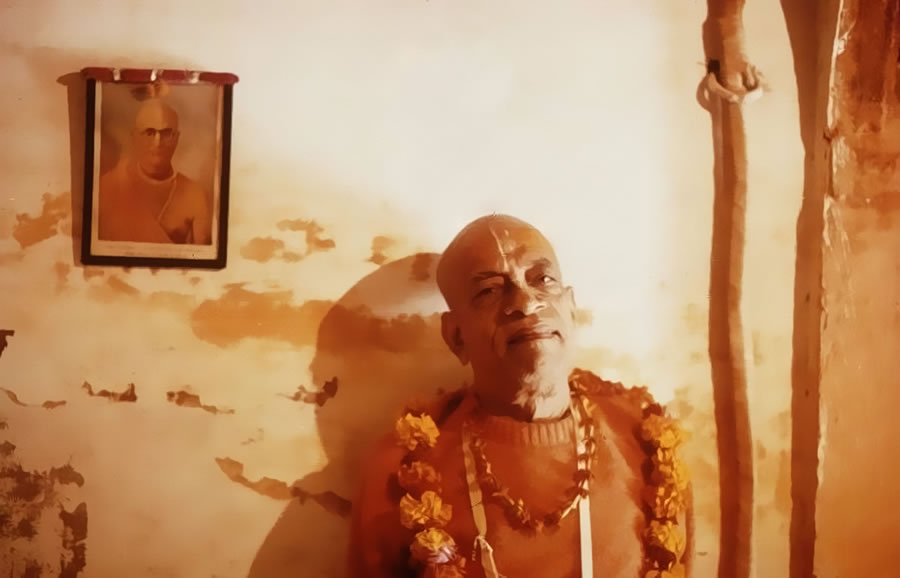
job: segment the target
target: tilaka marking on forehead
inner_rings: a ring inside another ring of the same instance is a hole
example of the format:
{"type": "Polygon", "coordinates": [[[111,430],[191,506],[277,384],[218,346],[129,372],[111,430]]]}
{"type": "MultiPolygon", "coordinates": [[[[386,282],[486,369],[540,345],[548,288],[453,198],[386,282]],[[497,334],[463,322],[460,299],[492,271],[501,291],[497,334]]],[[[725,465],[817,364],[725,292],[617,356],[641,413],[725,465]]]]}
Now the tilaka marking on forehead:
{"type": "MultiPolygon", "coordinates": [[[[503,268],[504,270],[508,269],[508,253],[504,250],[503,245],[500,239],[497,235],[492,226],[488,224],[488,228],[496,244],[498,252],[503,260],[503,268]]],[[[504,233],[507,238],[509,235],[509,231],[504,228],[504,233]]]]}

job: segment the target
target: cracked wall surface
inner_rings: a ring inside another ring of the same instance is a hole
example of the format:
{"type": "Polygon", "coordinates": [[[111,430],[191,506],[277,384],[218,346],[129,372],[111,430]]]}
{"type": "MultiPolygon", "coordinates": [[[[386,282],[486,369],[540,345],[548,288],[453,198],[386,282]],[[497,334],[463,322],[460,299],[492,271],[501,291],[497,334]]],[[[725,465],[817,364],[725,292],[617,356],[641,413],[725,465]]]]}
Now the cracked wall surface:
{"type": "MultiPolygon", "coordinates": [[[[710,117],[694,99],[703,74],[703,3],[481,3],[475,2],[295,3],[272,12],[235,3],[105,2],[96,14],[61,0],[42,0],[0,7],[0,62],[5,90],[0,93],[0,401],[0,451],[7,462],[66,499],[33,508],[34,521],[9,545],[0,543],[0,574],[62,575],[61,555],[78,578],[189,576],[271,578],[340,576],[359,459],[405,399],[457,388],[466,375],[439,339],[439,315],[443,305],[433,282],[438,253],[466,221],[492,211],[513,213],[540,226],[554,243],[579,304],[580,365],[612,380],[644,385],[681,415],[694,438],[686,452],[697,489],[697,575],[711,576],[718,562],[718,470],[708,354],[708,292],[713,186],[710,117]],[[236,72],[228,268],[218,271],[83,267],[76,259],[81,223],[83,96],[70,73],[95,65],[204,69],[236,72]],[[85,484],[59,482],[50,473],[69,464],[85,484]]],[[[791,362],[795,229],[803,185],[803,158],[795,77],[784,18],[777,4],[751,3],[744,14],[748,49],[774,89],[747,109],[749,194],[744,291],[758,475],[757,522],[759,575],[784,576],[788,564],[791,362]]]]}

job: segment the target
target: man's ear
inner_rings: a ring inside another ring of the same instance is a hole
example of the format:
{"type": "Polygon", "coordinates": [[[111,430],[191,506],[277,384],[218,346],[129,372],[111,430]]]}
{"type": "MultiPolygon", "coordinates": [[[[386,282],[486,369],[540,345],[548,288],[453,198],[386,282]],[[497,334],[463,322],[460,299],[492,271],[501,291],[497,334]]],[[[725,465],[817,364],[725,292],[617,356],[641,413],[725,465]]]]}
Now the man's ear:
{"type": "Polygon", "coordinates": [[[452,310],[441,314],[441,325],[442,337],[449,348],[457,357],[463,365],[467,365],[469,360],[462,337],[461,330],[457,321],[456,316],[452,310]]]}

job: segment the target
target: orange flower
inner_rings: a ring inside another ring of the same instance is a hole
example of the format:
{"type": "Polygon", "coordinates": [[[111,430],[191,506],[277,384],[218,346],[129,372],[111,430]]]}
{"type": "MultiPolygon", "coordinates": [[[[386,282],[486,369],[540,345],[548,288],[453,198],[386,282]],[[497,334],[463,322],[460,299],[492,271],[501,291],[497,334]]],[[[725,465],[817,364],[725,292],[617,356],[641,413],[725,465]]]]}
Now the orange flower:
{"type": "Polygon", "coordinates": [[[405,447],[410,451],[414,451],[421,443],[430,448],[435,446],[439,435],[439,431],[433,419],[427,414],[417,417],[408,413],[398,420],[395,425],[395,431],[400,445],[405,447]]]}
{"type": "Polygon", "coordinates": [[[657,455],[652,458],[654,469],[652,476],[654,482],[660,485],[670,486],[681,492],[687,490],[689,479],[689,472],[685,464],[674,456],[671,452],[657,452],[657,455]]]}
{"type": "Polygon", "coordinates": [[[452,515],[452,507],[448,504],[443,504],[440,496],[433,491],[425,491],[419,501],[414,498],[408,493],[400,500],[401,522],[404,527],[411,529],[421,526],[434,526],[443,527],[448,523],[452,515]]]}
{"type": "Polygon", "coordinates": [[[667,519],[674,518],[686,509],[684,495],[669,485],[655,486],[646,486],[643,497],[646,503],[653,511],[654,517],[662,519],[667,519]]]}
{"type": "Polygon", "coordinates": [[[655,546],[664,549],[677,557],[681,554],[685,546],[685,542],[684,537],[677,525],[670,521],[661,522],[654,520],[650,524],[646,531],[646,539],[649,546],[655,546]]]}
{"type": "Polygon", "coordinates": [[[426,564],[435,565],[444,565],[453,562],[457,556],[456,544],[451,536],[443,530],[433,527],[421,531],[415,535],[415,539],[410,548],[411,553],[414,559],[426,564]]]}
{"type": "Polygon", "coordinates": [[[685,436],[675,420],[667,417],[654,414],[651,414],[644,419],[641,426],[641,434],[643,439],[648,442],[652,443],[655,447],[667,449],[675,447],[681,444],[685,436]]]}

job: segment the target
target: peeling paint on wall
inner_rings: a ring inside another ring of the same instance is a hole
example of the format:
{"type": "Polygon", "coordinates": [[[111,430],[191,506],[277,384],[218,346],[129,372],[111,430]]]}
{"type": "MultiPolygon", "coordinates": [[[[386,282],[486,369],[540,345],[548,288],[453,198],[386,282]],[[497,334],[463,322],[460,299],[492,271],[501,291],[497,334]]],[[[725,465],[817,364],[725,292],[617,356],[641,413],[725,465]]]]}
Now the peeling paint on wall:
{"type": "Polygon", "coordinates": [[[183,391],[169,391],[166,395],[168,401],[173,403],[178,406],[192,408],[199,408],[211,414],[233,414],[236,412],[232,409],[221,409],[213,405],[202,404],[199,396],[182,390],[183,391]]]}
{"type": "Polygon", "coordinates": [[[8,338],[15,336],[15,331],[6,329],[0,329],[0,358],[8,346],[8,338]]]}
{"type": "Polygon", "coordinates": [[[293,401],[297,401],[309,404],[314,404],[322,407],[326,402],[337,394],[338,388],[338,379],[335,377],[325,382],[321,390],[308,390],[301,384],[295,393],[289,396],[283,395],[293,401]]]}
{"type": "Polygon", "coordinates": [[[83,487],[85,478],[70,464],[52,468],[48,471],[26,471],[15,457],[15,444],[5,441],[0,446],[0,538],[6,545],[0,552],[0,567],[11,576],[57,576],[61,578],[77,578],[86,565],[87,505],[81,501],[70,513],[63,504],[72,500],[66,486],[83,487]],[[49,515],[54,510],[58,510],[58,516],[49,515]]]}
{"type": "Polygon", "coordinates": [[[91,384],[85,381],[82,386],[89,396],[95,397],[105,397],[111,402],[136,402],[137,398],[136,389],[133,383],[128,384],[126,390],[122,392],[114,392],[104,389],[102,389],[95,393],[91,384]]]}
{"type": "Polygon", "coordinates": [[[59,516],[64,526],[63,545],[68,554],[60,560],[61,567],[58,578],[76,578],[86,566],[87,514],[86,503],[81,501],[71,513],[60,507],[59,516]]]}
{"type": "Polygon", "coordinates": [[[66,405],[66,401],[53,401],[49,400],[45,401],[39,405],[35,405],[22,402],[14,391],[4,388],[0,388],[0,391],[4,392],[9,399],[15,404],[22,407],[42,407],[46,409],[52,409],[66,405]]]}

